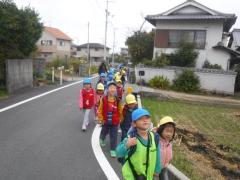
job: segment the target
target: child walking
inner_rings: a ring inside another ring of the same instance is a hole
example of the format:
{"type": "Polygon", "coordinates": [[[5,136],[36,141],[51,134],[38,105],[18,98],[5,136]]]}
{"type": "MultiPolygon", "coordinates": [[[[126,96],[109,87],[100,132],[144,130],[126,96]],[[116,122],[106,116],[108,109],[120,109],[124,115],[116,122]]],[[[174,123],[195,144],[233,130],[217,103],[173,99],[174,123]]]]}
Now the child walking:
{"type": "Polygon", "coordinates": [[[89,114],[91,109],[94,105],[94,98],[95,93],[91,86],[91,79],[89,78],[85,78],[83,82],[83,87],[81,91],[80,90],[79,101],[79,106],[80,110],[83,110],[84,114],[84,119],[82,125],[82,131],[86,131],[86,129],[89,123],[89,114]]]}
{"type": "Polygon", "coordinates": [[[113,82],[108,82],[108,90],[107,95],[103,96],[101,100],[100,99],[100,104],[98,110],[98,118],[99,120],[102,124],[102,129],[100,135],[100,144],[102,147],[105,146],[105,139],[108,133],[110,133],[110,151],[111,157],[116,157],[116,153],[115,151],[117,144],[118,127],[121,119],[122,117],[122,107],[121,103],[115,95],[116,93],[116,83],[112,81],[113,82]]]}
{"type": "Polygon", "coordinates": [[[132,122],[132,112],[137,109],[137,102],[135,96],[132,94],[128,94],[125,99],[126,103],[123,108],[123,120],[120,124],[121,129],[122,133],[121,140],[122,140],[127,137],[127,134],[131,126],[132,122]]]}
{"type": "Polygon", "coordinates": [[[132,125],[136,131],[131,131],[128,137],[125,138],[117,147],[116,151],[118,158],[125,157],[125,161],[123,165],[122,170],[123,178],[127,180],[141,179],[148,180],[152,180],[155,173],[157,174],[160,173],[161,168],[160,165],[160,157],[158,140],[156,135],[152,132],[148,131],[151,121],[149,111],[140,108],[133,111],[132,116],[132,125]]]}
{"type": "Polygon", "coordinates": [[[176,124],[171,117],[167,116],[165,116],[160,120],[158,124],[157,133],[159,134],[160,138],[161,157],[161,165],[163,168],[160,174],[159,179],[163,179],[165,175],[166,171],[166,168],[172,159],[172,146],[171,141],[174,139],[176,128],[175,129],[176,124]]]}
{"type": "Polygon", "coordinates": [[[117,98],[118,96],[119,100],[122,100],[123,92],[124,94],[124,89],[122,83],[122,82],[120,79],[116,79],[117,87],[117,98]]]}
{"type": "Polygon", "coordinates": [[[96,100],[94,109],[95,115],[95,119],[97,122],[98,118],[98,109],[100,102],[100,101],[104,94],[104,85],[102,83],[98,83],[95,96],[95,100],[96,100]]]}

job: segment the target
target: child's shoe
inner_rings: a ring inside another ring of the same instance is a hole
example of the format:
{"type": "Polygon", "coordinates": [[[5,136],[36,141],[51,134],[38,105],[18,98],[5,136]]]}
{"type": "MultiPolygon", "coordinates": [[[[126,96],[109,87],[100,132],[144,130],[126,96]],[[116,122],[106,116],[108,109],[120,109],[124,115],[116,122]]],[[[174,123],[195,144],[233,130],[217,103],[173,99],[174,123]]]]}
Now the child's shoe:
{"type": "Polygon", "coordinates": [[[100,139],[100,145],[101,147],[105,147],[106,145],[105,140],[100,139]]]}
{"type": "Polygon", "coordinates": [[[116,157],[116,151],[112,150],[110,152],[111,157],[114,158],[116,157]]]}

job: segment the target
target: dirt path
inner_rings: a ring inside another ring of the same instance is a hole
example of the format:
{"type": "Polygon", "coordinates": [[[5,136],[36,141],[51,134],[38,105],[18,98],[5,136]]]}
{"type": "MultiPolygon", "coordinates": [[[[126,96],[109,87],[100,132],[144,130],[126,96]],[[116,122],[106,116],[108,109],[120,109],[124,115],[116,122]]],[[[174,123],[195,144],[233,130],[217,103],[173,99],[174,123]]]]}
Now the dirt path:
{"type": "Polygon", "coordinates": [[[127,86],[132,86],[136,91],[140,91],[144,93],[151,93],[158,94],[163,97],[170,99],[182,100],[189,101],[199,102],[213,104],[217,104],[228,105],[238,107],[240,107],[240,100],[223,97],[217,97],[200,95],[196,95],[171,91],[162,90],[139,86],[135,84],[130,84],[127,86]]]}

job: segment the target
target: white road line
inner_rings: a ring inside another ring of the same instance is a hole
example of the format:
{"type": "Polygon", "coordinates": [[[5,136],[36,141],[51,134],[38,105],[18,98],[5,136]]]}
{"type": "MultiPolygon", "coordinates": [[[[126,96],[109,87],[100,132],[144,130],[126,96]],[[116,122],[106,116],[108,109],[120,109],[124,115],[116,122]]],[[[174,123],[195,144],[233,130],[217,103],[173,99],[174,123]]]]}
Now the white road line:
{"type": "MultiPolygon", "coordinates": [[[[21,105],[34,100],[44,96],[60,90],[80,83],[84,80],[80,80],[82,81],[79,81],[66,85],[50,91],[46,92],[36,96],[30,98],[19,102],[15,104],[8,106],[4,108],[0,109],[0,113],[8,110],[21,105]]],[[[98,77],[99,76],[94,76],[96,77],[91,77],[91,79],[98,77]]]]}
{"type": "MultiPolygon", "coordinates": [[[[97,125],[96,126],[93,132],[91,142],[94,154],[100,166],[107,177],[108,179],[115,180],[120,180],[119,178],[112,167],[111,166],[108,161],[101,149],[99,141],[100,131],[101,133],[101,127],[97,125]]],[[[52,93],[68,87],[81,83],[84,80],[81,80],[67,85],[41,94],[28,99],[24,100],[12,105],[8,106],[4,108],[0,109],[0,112],[3,112],[13,108],[21,105],[39,98],[52,93]]],[[[97,77],[99,76],[94,76],[96,77],[91,77],[92,79],[97,77]]]]}
{"type": "Polygon", "coordinates": [[[95,126],[92,136],[92,138],[91,142],[93,151],[97,160],[99,164],[106,176],[108,180],[120,180],[120,179],[117,175],[113,168],[111,166],[101,149],[100,145],[99,140],[101,129],[102,128],[98,125],[95,126]]]}

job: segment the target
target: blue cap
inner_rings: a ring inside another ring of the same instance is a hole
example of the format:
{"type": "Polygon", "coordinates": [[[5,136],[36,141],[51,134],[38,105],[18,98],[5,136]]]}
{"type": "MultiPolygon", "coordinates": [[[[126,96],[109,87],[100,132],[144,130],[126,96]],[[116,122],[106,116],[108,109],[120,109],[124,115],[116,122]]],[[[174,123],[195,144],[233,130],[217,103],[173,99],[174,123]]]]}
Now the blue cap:
{"type": "Polygon", "coordinates": [[[106,77],[106,74],[105,73],[101,73],[100,76],[101,77],[106,77]]]}
{"type": "Polygon", "coordinates": [[[108,88],[110,85],[114,85],[117,86],[115,82],[113,81],[108,81],[107,86],[108,88]]]}
{"type": "Polygon", "coordinates": [[[150,116],[150,113],[145,109],[139,108],[135,110],[134,110],[132,114],[132,120],[133,122],[136,121],[143,116],[150,116]]]}
{"type": "Polygon", "coordinates": [[[83,84],[91,84],[91,79],[90,78],[86,78],[83,80],[83,84]]]}

